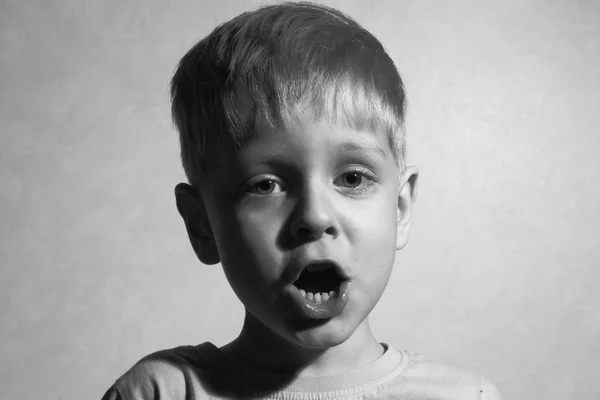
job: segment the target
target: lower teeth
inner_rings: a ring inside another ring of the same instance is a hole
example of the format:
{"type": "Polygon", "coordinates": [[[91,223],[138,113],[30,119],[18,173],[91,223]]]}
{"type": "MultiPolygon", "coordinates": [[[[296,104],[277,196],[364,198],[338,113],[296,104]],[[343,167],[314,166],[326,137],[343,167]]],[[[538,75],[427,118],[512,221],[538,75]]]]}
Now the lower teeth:
{"type": "Polygon", "coordinates": [[[302,289],[300,289],[300,293],[303,294],[301,295],[311,301],[313,301],[317,303],[321,303],[326,301],[330,299],[331,298],[335,297],[336,293],[336,291],[334,291],[318,293],[307,292],[302,289]]]}

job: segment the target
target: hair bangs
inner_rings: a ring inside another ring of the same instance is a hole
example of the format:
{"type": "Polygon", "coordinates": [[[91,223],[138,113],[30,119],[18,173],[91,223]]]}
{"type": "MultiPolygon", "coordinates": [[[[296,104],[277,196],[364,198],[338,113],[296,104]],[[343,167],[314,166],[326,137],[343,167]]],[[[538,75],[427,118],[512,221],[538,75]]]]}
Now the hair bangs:
{"type": "Polygon", "coordinates": [[[297,101],[289,101],[281,105],[282,113],[281,118],[285,126],[304,121],[324,121],[331,125],[341,125],[359,131],[364,131],[373,133],[380,132],[386,135],[389,144],[394,154],[398,167],[402,167],[404,148],[403,137],[404,127],[402,117],[390,102],[369,83],[347,75],[314,86],[297,101]]]}
{"type": "Polygon", "coordinates": [[[266,78],[245,79],[245,82],[237,82],[233,85],[236,89],[229,97],[230,101],[225,108],[230,137],[235,147],[239,149],[257,131],[270,131],[288,129],[293,125],[308,121],[325,121],[331,125],[341,125],[358,131],[379,132],[385,134],[399,169],[403,171],[405,158],[404,127],[404,118],[405,104],[402,91],[395,91],[388,85],[382,84],[369,74],[361,74],[356,71],[326,71],[308,67],[301,71],[292,71],[288,68],[283,72],[269,71],[266,78]]]}

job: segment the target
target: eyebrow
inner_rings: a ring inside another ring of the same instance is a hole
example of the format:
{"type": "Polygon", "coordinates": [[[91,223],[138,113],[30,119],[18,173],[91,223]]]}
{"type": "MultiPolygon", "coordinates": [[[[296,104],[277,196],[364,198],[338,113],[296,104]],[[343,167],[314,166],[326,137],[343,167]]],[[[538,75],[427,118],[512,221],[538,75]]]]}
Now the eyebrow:
{"type": "MultiPolygon", "coordinates": [[[[336,150],[341,151],[354,152],[359,151],[378,156],[385,160],[387,159],[387,153],[378,145],[369,141],[350,140],[337,146],[336,150]]],[[[277,158],[282,153],[275,148],[268,148],[270,149],[264,150],[266,154],[261,155],[258,160],[253,160],[247,163],[250,165],[258,165],[267,161],[273,158],[277,158]]],[[[239,160],[241,153],[237,155],[239,160]]]]}
{"type": "Polygon", "coordinates": [[[366,151],[378,155],[384,159],[388,156],[382,148],[375,144],[370,142],[366,142],[350,141],[351,142],[346,142],[339,146],[340,149],[346,151],[366,151]]]}

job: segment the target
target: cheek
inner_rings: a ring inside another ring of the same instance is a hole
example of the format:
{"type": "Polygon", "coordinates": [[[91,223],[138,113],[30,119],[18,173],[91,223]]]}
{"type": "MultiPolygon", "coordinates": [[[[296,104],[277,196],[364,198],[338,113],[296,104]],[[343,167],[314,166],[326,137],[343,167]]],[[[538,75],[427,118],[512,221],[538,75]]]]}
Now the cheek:
{"type": "Polygon", "coordinates": [[[282,228],[281,216],[275,213],[268,213],[262,210],[240,210],[236,215],[240,238],[241,238],[249,249],[256,249],[256,251],[269,252],[273,252],[277,251],[276,242],[278,236],[282,228]]]}
{"type": "Polygon", "coordinates": [[[234,210],[221,220],[227,222],[221,226],[221,245],[219,249],[222,253],[221,258],[223,265],[228,269],[244,270],[243,279],[268,281],[277,277],[279,263],[281,259],[281,255],[276,245],[276,239],[280,228],[278,218],[266,218],[263,213],[241,210],[234,210]]]}
{"type": "Polygon", "coordinates": [[[360,216],[357,220],[357,228],[364,240],[368,241],[372,244],[373,248],[381,249],[382,245],[384,248],[388,243],[395,243],[397,230],[396,228],[397,212],[397,208],[396,199],[392,197],[388,192],[377,201],[364,206],[358,210],[360,216]]]}
{"type": "Polygon", "coordinates": [[[397,234],[396,223],[396,205],[387,199],[362,210],[361,217],[356,225],[355,236],[353,241],[358,254],[355,254],[356,260],[361,269],[368,272],[363,274],[366,285],[370,287],[378,286],[380,281],[386,280],[393,265],[396,253],[396,238],[397,234]]]}

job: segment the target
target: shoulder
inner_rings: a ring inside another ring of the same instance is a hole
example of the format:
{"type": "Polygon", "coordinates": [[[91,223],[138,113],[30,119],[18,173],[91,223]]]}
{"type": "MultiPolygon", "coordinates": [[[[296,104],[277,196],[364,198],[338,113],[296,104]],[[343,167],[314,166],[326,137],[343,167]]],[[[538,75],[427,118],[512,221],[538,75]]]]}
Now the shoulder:
{"type": "Polygon", "coordinates": [[[133,365],[128,371],[118,378],[107,394],[109,399],[151,399],[186,398],[186,392],[192,390],[196,392],[202,392],[202,377],[211,367],[210,344],[205,344],[198,346],[182,346],[155,352],[143,358],[133,365]]]}
{"type": "Polygon", "coordinates": [[[495,385],[482,375],[452,365],[436,362],[428,359],[423,355],[416,353],[403,352],[407,357],[409,361],[407,366],[403,374],[404,377],[423,386],[435,391],[437,390],[450,393],[472,394],[472,398],[484,400],[500,400],[501,397],[495,385]]]}

